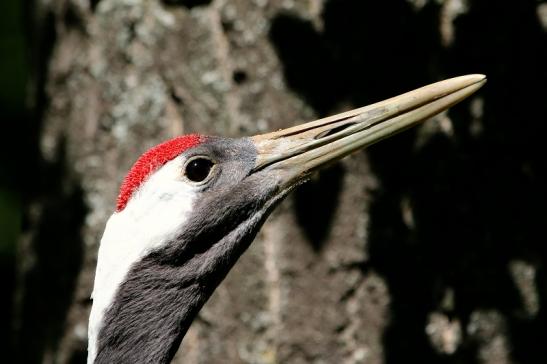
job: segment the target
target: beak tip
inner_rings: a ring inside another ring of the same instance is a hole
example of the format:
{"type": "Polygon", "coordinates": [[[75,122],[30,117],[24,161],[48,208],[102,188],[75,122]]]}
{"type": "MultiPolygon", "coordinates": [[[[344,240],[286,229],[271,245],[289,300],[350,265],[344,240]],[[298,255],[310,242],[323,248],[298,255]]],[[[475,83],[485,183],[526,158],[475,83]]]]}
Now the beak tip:
{"type": "Polygon", "coordinates": [[[275,163],[293,171],[293,180],[298,180],[301,175],[379,141],[419,123],[467,98],[481,88],[486,82],[486,74],[469,74],[440,81],[383,101],[357,109],[290,128],[271,133],[252,137],[259,154],[254,170],[258,170],[275,163]]]}
{"type": "Polygon", "coordinates": [[[471,83],[483,83],[487,81],[487,76],[483,74],[469,74],[471,75],[463,76],[464,77],[468,78],[471,83]]]}

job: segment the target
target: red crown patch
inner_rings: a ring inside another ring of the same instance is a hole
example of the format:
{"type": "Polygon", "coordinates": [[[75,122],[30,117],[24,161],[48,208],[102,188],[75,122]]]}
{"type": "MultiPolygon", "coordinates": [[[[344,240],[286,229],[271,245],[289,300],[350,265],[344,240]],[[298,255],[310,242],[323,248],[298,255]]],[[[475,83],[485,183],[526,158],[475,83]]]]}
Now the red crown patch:
{"type": "Polygon", "coordinates": [[[121,185],[119,194],[117,199],[116,212],[122,211],[126,206],[133,194],[149,176],[165,164],[179,155],[186,150],[199,144],[205,140],[203,136],[196,134],[189,134],[191,135],[180,136],[164,142],[153,147],[141,155],[128,172],[121,185]]]}

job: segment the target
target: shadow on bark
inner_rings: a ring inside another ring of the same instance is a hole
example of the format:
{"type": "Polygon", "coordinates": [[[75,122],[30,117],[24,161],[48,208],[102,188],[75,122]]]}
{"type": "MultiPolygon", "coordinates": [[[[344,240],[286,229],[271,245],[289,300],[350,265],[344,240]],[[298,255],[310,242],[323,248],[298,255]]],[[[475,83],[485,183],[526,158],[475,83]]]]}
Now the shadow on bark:
{"type": "Polygon", "coordinates": [[[167,5],[174,6],[180,6],[185,7],[189,9],[199,6],[205,6],[210,4],[212,0],[162,0],[163,3],[167,5]]]}
{"type": "Polygon", "coordinates": [[[17,363],[43,363],[45,352],[55,352],[66,328],[65,323],[73,297],[78,275],[81,269],[84,248],[81,231],[87,210],[83,200],[83,192],[79,184],[71,180],[65,167],[64,148],[61,148],[56,165],[44,165],[41,171],[41,178],[45,184],[33,204],[34,207],[39,206],[38,219],[34,221],[31,228],[24,225],[23,230],[30,234],[30,240],[21,254],[32,254],[30,270],[23,272],[22,293],[17,329],[16,354],[17,363]]]}
{"type": "Polygon", "coordinates": [[[306,234],[309,241],[316,252],[320,251],[330,230],[337,206],[342,185],[343,178],[345,171],[341,164],[336,164],[329,168],[320,172],[310,181],[298,187],[294,194],[295,206],[298,223],[303,229],[306,234]]]}
{"type": "MultiPolygon", "coordinates": [[[[517,362],[539,363],[544,359],[547,342],[547,322],[543,305],[547,294],[544,266],[547,252],[543,239],[547,219],[546,170],[546,110],[544,86],[547,82],[545,68],[547,61],[545,45],[546,36],[538,21],[535,1],[500,1],[495,6],[484,0],[470,0],[468,11],[455,20],[455,44],[443,49],[439,35],[440,6],[430,1],[421,10],[414,10],[406,0],[371,2],[344,0],[326,2],[323,14],[324,29],[319,33],[309,21],[287,14],[279,14],[273,21],[270,36],[283,65],[287,83],[322,116],[339,104],[349,103],[356,107],[386,98],[436,80],[466,73],[485,73],[490,80],[478,96],[482,99],[482,114],[471,115],[469,100],[449,113],[454,127],[451,135],[436,133],[418,147],[416,131],[406,132],[371,148],[368,155],[381,186],[374,194],[370,211],[369,240],[370,268],[383,275],[389,287],[391,320],[384,334],[385,363],[413,362],[432,363],[477,363],[479,343],[476,336],[466,331],[472,312],[482,309],[499,311],[505,318],[511,358],[517,362]],[[455,353],[448,355],[436,351],[426,334],[428,315],[436,310],[462,321],[463,338],[455,353]],[[510,273],[510,264],[516,260],[524,261],[536,268],[535,291],[539,298],[539,312],[525,314],[521,296],[510,273]],[[403,218],[402,208],[406,203],[413,217],[411,223],[403,218]],[[453,291],[453,304],[442,303],[447,291],[453,291]]],[[[315,191],[316,199],[327,192],[315,191]]],[[[297,207],[300,222],[303,212],[297,207]]]]}
{"type": "MultiPolygon", "coordinates": [[[[19,262],[24,262],[24,268],[19,270],[19,277],[16,310],[14,317],[14,342],[13,359],[9,352],[5,358],[7,362],[42,363],[47,351],[54,352],[63,336],[67,316],[73,297],[77,279],[81,268],[84,249],[81,230],[87,212],[80,183],[71,174],[66,155],[65,141],[61,138],[52,162],[44,160],[40,148],[40,140],[43,129],[44,114],[49,102],[45,89],[48,66],[53,47],[56,41],[55,20],[53,13],[35,14],[35,5],[32,1],[26,4],[26,31],[30,42],[29,55],[33,89],[36,93],[32,95],[34,103],[29,118],[17,126],[11,139],[7,141],[13,153],[17,150],[21,169],[17,169],[18,188],[21,194],[24,210],[22,230],[25,242],[19,250],[19,262]]],[[[12,298],[11,291],[6,293],[12,298]]]]}

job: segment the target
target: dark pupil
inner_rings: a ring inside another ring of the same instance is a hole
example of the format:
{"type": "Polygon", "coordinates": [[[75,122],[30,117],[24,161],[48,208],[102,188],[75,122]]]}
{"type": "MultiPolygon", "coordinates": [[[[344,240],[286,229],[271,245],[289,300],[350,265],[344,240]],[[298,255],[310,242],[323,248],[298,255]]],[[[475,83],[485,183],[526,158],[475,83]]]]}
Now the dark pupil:
{"type": "Polygon", "coordinates": [[[185,173],[188,179],[195,182],[199,182],[204,180],[208,176],[213,164],[210,160],[203,158],[199,158],[191,161],[187,164],[185,173]]]}

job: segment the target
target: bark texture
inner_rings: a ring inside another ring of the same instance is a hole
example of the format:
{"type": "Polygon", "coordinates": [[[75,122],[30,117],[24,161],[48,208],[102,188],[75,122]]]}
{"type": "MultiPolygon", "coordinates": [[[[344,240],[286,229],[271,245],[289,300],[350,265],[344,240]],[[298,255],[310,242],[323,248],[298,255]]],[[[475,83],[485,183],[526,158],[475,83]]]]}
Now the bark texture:
{"type": "Polygon", "coordinates": [[[462,0],[429,1],[291,0],[36,0],[33,10],[38,51],[36,87],[38,117],[34,163],[38,187],[28,196],[25,234],[21,240],[15,324],[17,362],[30,363],[84,363],[86,355],[87,323],[97,248],[106,220],[113,210],[118,187],[126,171],[140,153],[164,139],[187,132],[231,136],[253,135],[376,101],[443,78],[466,73],[486,73],[490,80],[483,92],[456,109],[420,127],[340,162],[297,190],[268,220],[255,242],[211,298],[184,339],[174,363],[541,363],[547,342],[544,228],[547,221],[545,187],[545,97],[545,5],[533,0],[498,1],[462,0]],[[531,100],[535,107],[521,108],[531,100]]]}

